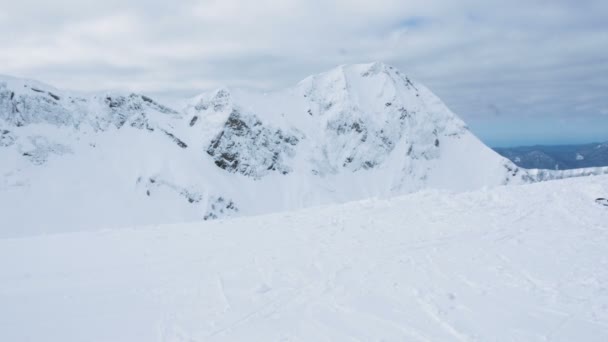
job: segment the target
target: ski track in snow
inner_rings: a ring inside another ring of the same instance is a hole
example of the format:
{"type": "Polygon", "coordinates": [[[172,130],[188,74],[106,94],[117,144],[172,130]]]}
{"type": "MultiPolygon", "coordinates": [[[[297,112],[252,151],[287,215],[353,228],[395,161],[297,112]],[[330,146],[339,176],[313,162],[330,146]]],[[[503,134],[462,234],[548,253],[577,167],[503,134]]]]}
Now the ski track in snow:
{"type": "Polygon", "coordinates": [[[608,210],[593,200],[608,193],[608,176],[600,176],[490,189],[457,194],[443,191],[425,191],[393,199],[375,199],[263,216],[198,223],[0,239],[0,341],[9,341],[279,341],[608,341],[608,210]]]}

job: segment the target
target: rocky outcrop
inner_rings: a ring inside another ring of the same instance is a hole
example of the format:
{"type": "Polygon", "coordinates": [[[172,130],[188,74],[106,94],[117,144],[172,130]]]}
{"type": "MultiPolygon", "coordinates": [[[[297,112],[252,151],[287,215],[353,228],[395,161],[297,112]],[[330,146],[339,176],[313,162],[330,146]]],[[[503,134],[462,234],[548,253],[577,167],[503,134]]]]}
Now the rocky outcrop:
{"type": "Polygon", "coordinates": [[[230,93],[227,89],[220,89],[215,92],[215,94],[209,98],[202,98],[195,106],[196,111],[206,111],[210,109],[215,112],[220,112],[224,111],[230,107],[232,103],[230,93]]]}
{"type": "Polygon", "coordinates": [[[212,140],[206,151],[208,155],[212,157],[218,167],[229,172],[238,173],[255,178],[260,178],[271,172],[276,172],[287,175],[292,169],[288,161],[295,155],[295,147],[303,137],[295,132],[289,132],[265,126],[255,115],[244,115],[237,110],[233,110],[219,134],[212,140]]]}
{"type": "Polygon", "coordinates": [[[8,147],[13,145],[17,139],[17,138],[11,131],[7,130],[0,129],[0,147],[8,147]]]}
{"type": "Polygon", "coordinates": [[[231,200],[226,199],[220,196],[221,197],[210,197],[208,205],[205,215],[203,216],[203,220],[210,220],[229,217],[235,216],[239,211],[239,210],[235,203],[231,200]]]}
{"type": "Polygon", "coordinates": [[[60,156],[68,153],[72,153],[72,150],[67,146],[54,142],[43,136],[28,136],[29,143],[25,150],[21,154],[31,162],[36,165],[40,165],[44,164],[48,160],[50,156],[55,155],[60,156]]]}
{"type": "Polygon", "coordinates": [[[59,126],[77,126],[81,116],[79,113],[74,113],[64,106],[60,101],[60,97],[50,92],[44,91],[24,84],[23,89],[19,89],[20,93],[17,93],[17,89],[9,89],[6,82],[0,82],[0,119],[10,126],[21,127],[29,124],[40,123],[47,123],[59,126]]]}
{"type": "MultiPolygon", "coordinates": [[[[108,121],[117,128],[121,128],[126,122],[132,118],[137,119],[132,126],[140,128],[146,127],[150,127],[146,118],[146,112],[152,111],[168,115],[179,115],[179,113],[172,109],[158,103],[146,96],[135,94],[131,94],[127,96],[123,95],[113,96],[108,95],[103,100],[104,104],[109,108],[109,113],[104,121],[108,121]]],[[[103,127],[98,128],[103,129],[103,127]]]]}
{"type": "MultiPolygon", "coordinates": [[[[88,206],[92,217],[101,205],[110,213],[121,212],[134,220],[142,218],[200,220],[265,213],[368,198],[393,196],[428,188],[438,188],[459,191],[497,185],[516,184],[608,172],[602,169],[561,173],[526,170],[499,156],[474,137],[463,122],[427,89],[390,66],[374,63],[341,66],[327,72],[312,76],[285,90],[263,93],[234,89],[223,89],[203,94],[183,103],[184,108],[172,109],[146,96],[128,93],[105,93],[92,96],[61,91],[37,82],[0,77],[0,162],[0,201],[8,188],[20,192],[19,184],[31,187],[15,207],[33,206],[28,194],[52,200],[60,188],[71,194],[62,200],[78,208],[88,206]],[[80,184],[88,185],[85,192],[80,184]]],[[[59,212],[45,207],[44,200],[38,204],[44,212],[59,212]]],[[[5,198],[13,205],[15,194],[5,198]]]]}

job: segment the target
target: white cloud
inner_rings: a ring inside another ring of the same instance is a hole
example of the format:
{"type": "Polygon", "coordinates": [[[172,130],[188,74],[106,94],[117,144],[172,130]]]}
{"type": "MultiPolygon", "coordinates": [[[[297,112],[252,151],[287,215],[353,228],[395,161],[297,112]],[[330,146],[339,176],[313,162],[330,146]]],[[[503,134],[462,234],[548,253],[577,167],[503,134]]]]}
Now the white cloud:
{"type": "Polygon", "coordinates": [[[0,16],[0,73],[41,79],[62,87],[92,90],[108,87],[145,91],[192,94],[207,88],[223,85],[274,88],[289,85],[308,75],[339,64],[383,60],[396,66],[413,77],[425,83],[465,119],[472,120],[496,115],[492,108],[500,108],[500,116],[558,118],[572,114],[604,117],[600,109],[608,107],[608,60],[605,56],[605,48],[608,44],[608,3],[602,0],[576,1],[489,1],[475,0],[451,1],[345,0],[329,1],[313,0],[287,1],[190,0],[175,2],[159,1],[94,1],[72,0],[43,1],[23,0],[3,5],[4,17],[0,16]],[[585,104],[586,110],[576,112],[585,104]]]}

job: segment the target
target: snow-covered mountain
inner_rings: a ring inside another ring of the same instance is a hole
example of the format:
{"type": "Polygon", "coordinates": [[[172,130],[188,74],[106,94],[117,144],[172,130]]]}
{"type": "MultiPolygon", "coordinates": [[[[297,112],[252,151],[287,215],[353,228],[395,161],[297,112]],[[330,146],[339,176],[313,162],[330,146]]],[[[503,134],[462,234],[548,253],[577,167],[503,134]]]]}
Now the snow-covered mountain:
{"type": "MultiPolygon", "coordinates": [[[[564,177],[560,172],[523,170],[485,146],[467,129],[466,125],[426,88],[390,66],[380,63],[342,66],[305,79],[289,89],[267,93],[259,93],[237,89],[222,89],[200,95],[178,108],[172,108],[144,95],[111,93],[87,95],[63,91],[38,82],[4,77],[0,79],[0,204],[3,218],[19,231],[40,232],[198,220],[273,212],[374,197],[392,196],[431,187],[459,191],[504,184],[516,184],[564,177]]],[[[572,175],[605,173],[608,169],[571,171],[572,175]]]]}

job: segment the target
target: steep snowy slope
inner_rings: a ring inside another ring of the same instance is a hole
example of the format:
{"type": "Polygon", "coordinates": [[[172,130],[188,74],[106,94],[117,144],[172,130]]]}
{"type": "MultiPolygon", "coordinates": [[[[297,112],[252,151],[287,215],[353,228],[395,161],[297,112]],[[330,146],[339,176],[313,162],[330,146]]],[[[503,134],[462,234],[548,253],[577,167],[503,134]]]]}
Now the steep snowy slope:
{"type": "Polygon", "coordinates": [[[398,198],[366,201],[273,215],[186,224],[0,240],[0,341],[163,341],[608,341],[608,208],[594,199],[608,196],[608,176],[601,176],[491,189],[457,194],[438,191],[424,191],[398,198]]]}
{"type": "MultiPolygon", "coordinates": [[[[0,215],[13,225],[12,231],[2,230],[0,234],[5,236],[131,225],[177,222],[266,213],[367,198],[392,196],[431,187],[452,190],[468,190],[488,186],[522,183],[563,177],[561,173],[535,173],[520,169],[485,146],[470,133],[463,122],[427,89],[391,67],[380,63],[344,66],[307,78],[288,90],[267,93],[222,89],[193,98],[184,108],[172,109],[148,97],[136,94],[108,94],[86,95],[64,92],[34,81],[6,78],[0,79],[0,215]]],[[[584,172],[602,173],[608,168],[584,172]]]]}

